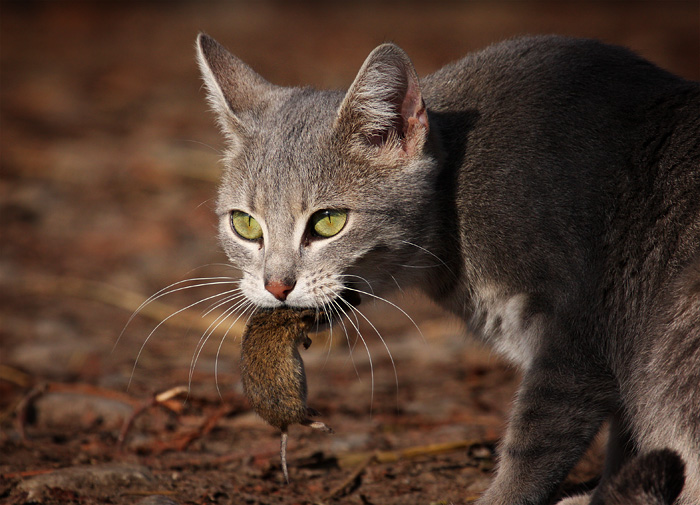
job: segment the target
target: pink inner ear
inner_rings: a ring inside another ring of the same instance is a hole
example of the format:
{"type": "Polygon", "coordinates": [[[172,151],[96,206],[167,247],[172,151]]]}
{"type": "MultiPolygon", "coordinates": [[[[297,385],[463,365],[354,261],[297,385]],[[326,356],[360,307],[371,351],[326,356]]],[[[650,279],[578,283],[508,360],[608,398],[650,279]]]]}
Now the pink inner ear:
{"type": "Polygon", "coordinates": [[[428,120],[426,108],[417,83],[409,79],[407,89],[401,107],[401,117],[403,125],[403,149],[409,156],[414,154],[417,148],[418,136],[422,129],[428,131],[428,120]]]}
{"type": "Polygon", "coordinates": [[[420,91],[415,84],[409,81],[406,92],[401,105],[401,115],[405,125],[411,117],[417,117],[417,116],[421,108],[423,108],[423,103],[420,91]]]}

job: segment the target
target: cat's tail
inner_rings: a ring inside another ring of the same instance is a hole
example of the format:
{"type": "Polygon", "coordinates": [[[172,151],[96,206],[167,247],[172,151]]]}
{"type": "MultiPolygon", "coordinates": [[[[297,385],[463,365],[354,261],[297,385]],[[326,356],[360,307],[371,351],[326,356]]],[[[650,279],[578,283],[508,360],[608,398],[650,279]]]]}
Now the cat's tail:
{"type": "MultiPolygon", "coordinates": [[[[654,451],[638,456],[626,463],[617,475],[603,484],[596,494],[595,504],[603,505],[673,505],[683,489],[685,478],[684,474],[685,466],[682,460],[678,454],[668,449],[654,451]]],[[[558,505],[583,505],[589,503],[590,496],[577,496],[561,501],[558,505]]]]}
{"type": "Polygon", "coordinates": [[[636,457],[626,464],[615,477],[605,484],[601,492],[601,503],[607,505],[672,505],[683,490],[685,479],[684,473],[685,465],[678,454],[668,449],[663,449],[650,452],[636,457]]]}

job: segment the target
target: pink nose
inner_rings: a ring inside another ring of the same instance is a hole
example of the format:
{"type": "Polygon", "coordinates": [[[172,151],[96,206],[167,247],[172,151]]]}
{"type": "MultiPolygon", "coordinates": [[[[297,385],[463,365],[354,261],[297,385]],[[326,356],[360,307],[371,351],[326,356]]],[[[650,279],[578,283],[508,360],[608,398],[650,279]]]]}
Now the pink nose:
{"type": "Polygon", "coordinates": [[[265,284],[265,289],[275,296],[279,301],[285,301],[290,292],[294,289],[295,283],[287,284],[283,282],[277,281],[271,281],[265,284]]]}

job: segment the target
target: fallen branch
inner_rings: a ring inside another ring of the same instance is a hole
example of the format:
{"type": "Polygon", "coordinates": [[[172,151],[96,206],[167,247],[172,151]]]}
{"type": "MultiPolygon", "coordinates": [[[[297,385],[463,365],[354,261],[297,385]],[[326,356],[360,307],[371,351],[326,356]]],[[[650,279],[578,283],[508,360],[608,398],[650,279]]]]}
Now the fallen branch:
{"type": "Polygon", "coordinates": [[[461,441],[410,447],[399,451],[381,451],[371,452],[349,453],[337,456],[338,465],[342,468],[351,468],[359,465],[369,458],[374,458],[369,462],[384,463],[389,463],[401,460],[452,452],[469,448],[478,445],[488,445],[495,444],[497,440],[491,440],[467,439],[461,441]]]}
{"type": "Polygon", "coordinates": [[[49,469],[43,469],[20,471],[7,473],[0,475],[0,478],[5,479],[23,478],[33,477],[39,475],[54,473],[58,469],[54,468],[49,469]]]}

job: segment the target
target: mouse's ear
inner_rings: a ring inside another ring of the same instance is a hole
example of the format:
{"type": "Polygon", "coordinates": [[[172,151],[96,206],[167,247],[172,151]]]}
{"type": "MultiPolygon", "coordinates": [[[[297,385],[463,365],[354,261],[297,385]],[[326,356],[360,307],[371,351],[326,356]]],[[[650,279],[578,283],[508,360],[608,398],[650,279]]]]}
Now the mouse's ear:
{"type": "Polygon", "coordinates": [[[322,317],[322,312],[316,309],[307,309],[300,312],[300,317],[305,329],[309,329],[318,323],[322,317]]]}

